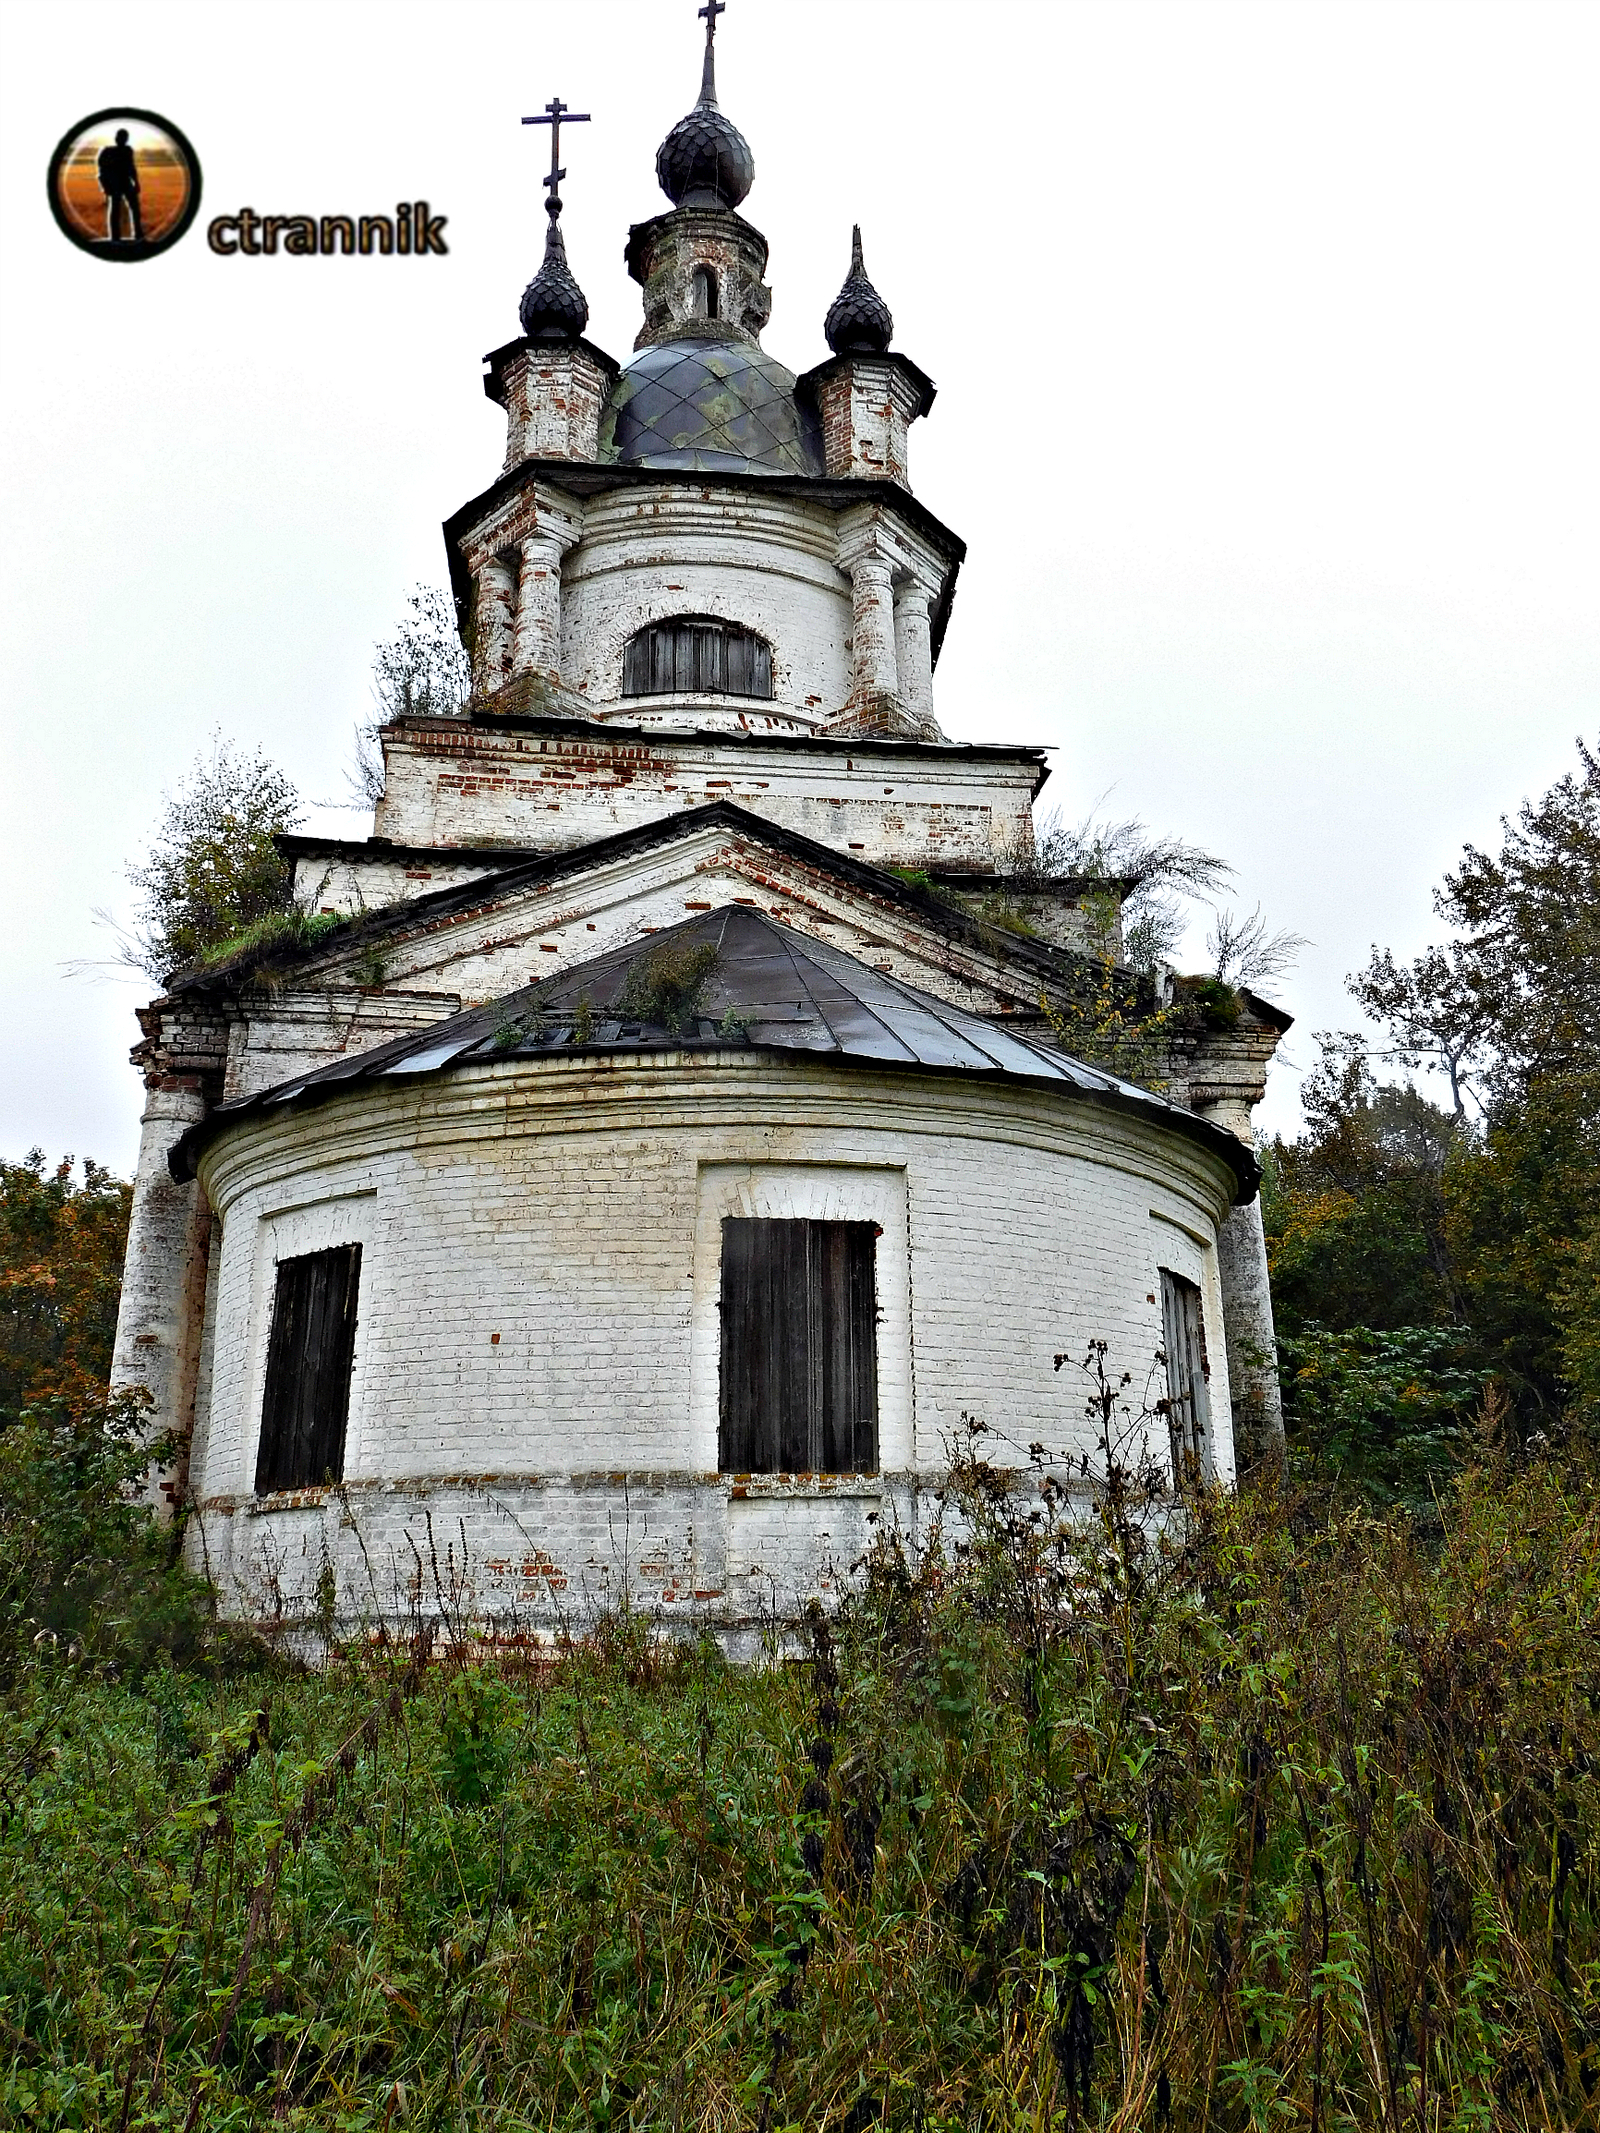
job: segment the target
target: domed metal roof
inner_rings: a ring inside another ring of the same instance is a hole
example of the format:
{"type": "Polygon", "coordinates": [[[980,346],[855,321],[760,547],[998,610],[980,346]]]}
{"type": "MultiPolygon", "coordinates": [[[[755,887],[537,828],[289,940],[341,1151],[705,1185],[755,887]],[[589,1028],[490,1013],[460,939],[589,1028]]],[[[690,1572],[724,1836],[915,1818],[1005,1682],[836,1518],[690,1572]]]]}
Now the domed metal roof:
{"type": "Polygon", "coordinates": [[[696,338],[665,342],[643,350],[624,368],[601,421],[600,456],[622,464],[692,472],[759,472],[801,476],[821,474],[824,465],[814,422],[797,404],[794,375],[756,346],[740,342],[696,338]]]}
{"type": "Polygon", "coordinates": [[[860,227],[853,227],[851,270],[826,316],[824,330],[829,347],[837,353],[855,352],[881,354],[888,349],[893,331],[893,320],[889,309],[865,273],[860,227]]]}
{"type": "Polygon", "coordinates": [[[570,270],[558,221],[560,201],[552,200],[543,263],[522,295],[519,315],[526,338],[538,342],[568,343],[578,340],[587,324],[590,307],[570,270]]]}
{"type": "Polygon", "coordinates": [[[657,181],[675,206],[734,209],[744,200],[755,180],[753,154],[746,139],[716,105],[701,103],[672,128],[657,152],[657,181]]]}
{"type": "Polygon", "coordinates": [[[1233,1134],[1172,1102],[867,966],[840,948],[808,938],[746,906],[726,906],[568,968],[555,977],[218,1108],[179,1139],[168,1162],[175,1177],[192,1178],[201,1148],[236,1120],[303,1099],[333,1095],[349,1084],[536,1057],[665,1050],[798,1052],[901,1069],[935,1069],[1054,1087],[1058,1093],[1138,1116],[1209,1148],[1234,1172],[1241,1202],[1254,1195],[1260,1174],[1252,1154],[1233,1134]],[[651,972],[681,974],[697,950],[703,956],[701,995],[685,1003],[673,1027],[655,1019],[669,990],[651,972]]]}

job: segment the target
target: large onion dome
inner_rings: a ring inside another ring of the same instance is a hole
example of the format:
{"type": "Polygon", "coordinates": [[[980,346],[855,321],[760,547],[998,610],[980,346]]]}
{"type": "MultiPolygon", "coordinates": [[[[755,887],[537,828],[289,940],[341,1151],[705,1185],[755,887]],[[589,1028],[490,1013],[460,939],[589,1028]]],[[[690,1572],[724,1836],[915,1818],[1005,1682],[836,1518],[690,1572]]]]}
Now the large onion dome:
{"type": "Polygon", "coordinates": [[[572,343],[581,336],[590,316],[587,301],[570,270],[559,225],[560,200],[547,201],[548,225],[544,258],[539,270],[522,295],[519,314],[524,334],[531,341],[547,343],[572,343]]]}
{"type": "Polygon", "coordinates": [[[658,181],[675,207],[736,209],[750,191],[755,176],[753,154],[743,135],[719,110],[715,85],[713,44],[708,33],[701,91],[696,107],[673,127],[658,150],[656,161],[658,181]]]}
{"type": "Polygon", "coordinates": [[[865,273],[860,227],[853,227],[851,270],[825,317],[824,330],[828,345],[836,354],[855,353],[884,354],[893,334],[893,315],[865,273]]]}

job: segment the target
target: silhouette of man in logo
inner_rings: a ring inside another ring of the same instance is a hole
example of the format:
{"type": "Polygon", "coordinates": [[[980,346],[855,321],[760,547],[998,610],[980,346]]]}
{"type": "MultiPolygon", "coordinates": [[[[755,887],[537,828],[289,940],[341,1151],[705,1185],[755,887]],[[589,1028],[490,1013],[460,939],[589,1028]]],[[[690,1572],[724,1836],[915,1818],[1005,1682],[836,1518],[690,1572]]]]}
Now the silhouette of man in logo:
{"type": "Polygon", "coordinates": [[[139,181],[134,152],[127,128],[118,128],[114,144],[102,149],[96,162],[99,182],[107,203],[108,238],[111,243],[121,243],[122,209],[126,206],[133,239],[143,242],[139,181]]]}

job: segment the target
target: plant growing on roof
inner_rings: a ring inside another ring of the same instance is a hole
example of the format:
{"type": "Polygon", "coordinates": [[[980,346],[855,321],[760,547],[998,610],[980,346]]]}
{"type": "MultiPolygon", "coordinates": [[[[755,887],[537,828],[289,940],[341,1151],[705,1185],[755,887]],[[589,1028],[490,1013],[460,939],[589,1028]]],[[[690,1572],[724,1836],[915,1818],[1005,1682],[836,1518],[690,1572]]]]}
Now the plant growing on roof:
{"type": "Polygon", "coordinates": [[[391,636],[375,645],[371,672],[375,712],[357,725],[354,769],[346,775],[359,801],[375,806],[384,792],[384,768],[379,733],[393,719],[406,716],[453,716],[459,712],[471,692],[471,664],[458,632],[451,597],[439,588],[417,584],[408,596],[408,611],[391,636]]]}
{"type": "Polygon", "coordinates": [[[1213,975],[1181,976],[1173,981],[1174,998],[1185,1011],[1185,1019],[1211,1033],[1226,1034],[1237,1027],[1242,1009],[1242,1001],[1236,988],[1224,979],[1213,975]]]}
{"type": "Polygon", "coordinates": [[[716,948],[710,942],[694,948],[664,943],[633,960],[615,1010],[622,1020],[662,1026],[673,1036],[687,1032],[699,1014],[701,998],[719,959],[716,948]]]}
{"type": "Polygon", "coordinates": [[[300,918],[293,905],[291,869],[274,840],[299,825],[303,810],[294,784],[258,750],[247,755],[214,730],[208,755],[203,753],[165,801],[164,812],[143,861],[128,867],[128,877],[141,896],[133,924],[125,931],[111,922],[119,940],[118,960],[164,984],[174,972],[218,953],[289,928],[300,918]]]}
{"type": "MultiPolygon", "coordinates": [[[[330,913],[308,913],[294,908],[270,912],[209,948],[196,959],[200,967],[213,973],[241,962],[246,956],[270,950],[292,950],[311,946],[344,923],[339,915],[330,913]]],[[[274,982],[271,974],[272,956],[264,956],[254,975],[269,986],[274,982]]]]}
{"type": "Polygon", "coordinates": [[[1057,810],[1040,821],[1032,853],[1014,871],[1015,886],[1025,891],[1029,883],[1072,879],[1106,883],[1105,895],[1088,899],[1090,923],[1105,948],[1128,968],[1147,973],[1171,959],[1188,923],[1184,900],[1207,899],[1224,885],[1234,871],[1220,858],[1182,840],[1152,834],[1138,817],[1113,822],[1101,817],[1097,808],[1072,825],[1057,810]]]}
{"type": "Polygon", "coordinates": [[[1150,978],[1120,966],[1109,949],[1093,961],[1085,959],[1054,998],[1041,993],[1040,1006],[1058,1042],[1070,1056],[1161,1094],[1166,1088],[1161,1072],[1169,1042],[1181,1020],[1181,1008],[1157,1004],[1150,978]]]}
{"type": "Polygon", "coordinates": [[[1206,942],[1215,981],[1235,991],[1242,986],[1263,984],[1292,970],[1301,950],[1309,944],[1306,937],[1287,928],[1269,932],[1259,905],[1244,919],[1230,910],[1220,910],[1206,942]]]}

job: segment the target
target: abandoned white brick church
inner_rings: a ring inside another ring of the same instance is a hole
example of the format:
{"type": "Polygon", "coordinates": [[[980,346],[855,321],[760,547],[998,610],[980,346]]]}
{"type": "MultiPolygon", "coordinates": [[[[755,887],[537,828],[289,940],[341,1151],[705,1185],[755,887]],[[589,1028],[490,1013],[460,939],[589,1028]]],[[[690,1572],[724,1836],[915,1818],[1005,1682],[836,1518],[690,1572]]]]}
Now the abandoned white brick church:
{"type": "Polygon", "coordinates": [[[367,842],[287,838],[301,909],[336,918],[299,944],[180,975],[142,1015],[146,1108],[115,1371],[190,1448],[163,1486],[194,1506],[187,1544],[235,1611],[335,1602],[341,1616],[433,1605],[436,1556],[482,1615],[550,1629],[622,1594],[746,1648],[759,1619],[835,1584],[883,1516],[914,1526],[963,1414],[984,1416],[1009,1442],[1088,1450],[1079,1406],[1052,1361],[1098,1337],[1136,1374],[1164,1353],[1172,1447],[1226,1480],[1280,1430],[1250,1117],[1287,1016],[1246,993],[1236,1022],[1174,1045],[1161,1098],[1063,1056],[1043,1006],[1089,967],[1107,887],[1030,872],[1042,749],[943,738],[933,679],[964,547],[911,493],[907,435],[935,398],[855,254],[824,326],[830,358],[798,379],[765,351],[767,243],[738,212],[754,180],[751,150],[715,99],[712,7],[701,96],[656,158],[670,210],[632,228],[626,252],[645,320],[626,365],[595,348],[561,237],[556,141],[544,263],[521,299],[521,336],[489,355],[485,389],[508,415],[504,468],[444,529],[474,689],[457,715],[399,717],[382,732],[386,783],[367,842]]]}

